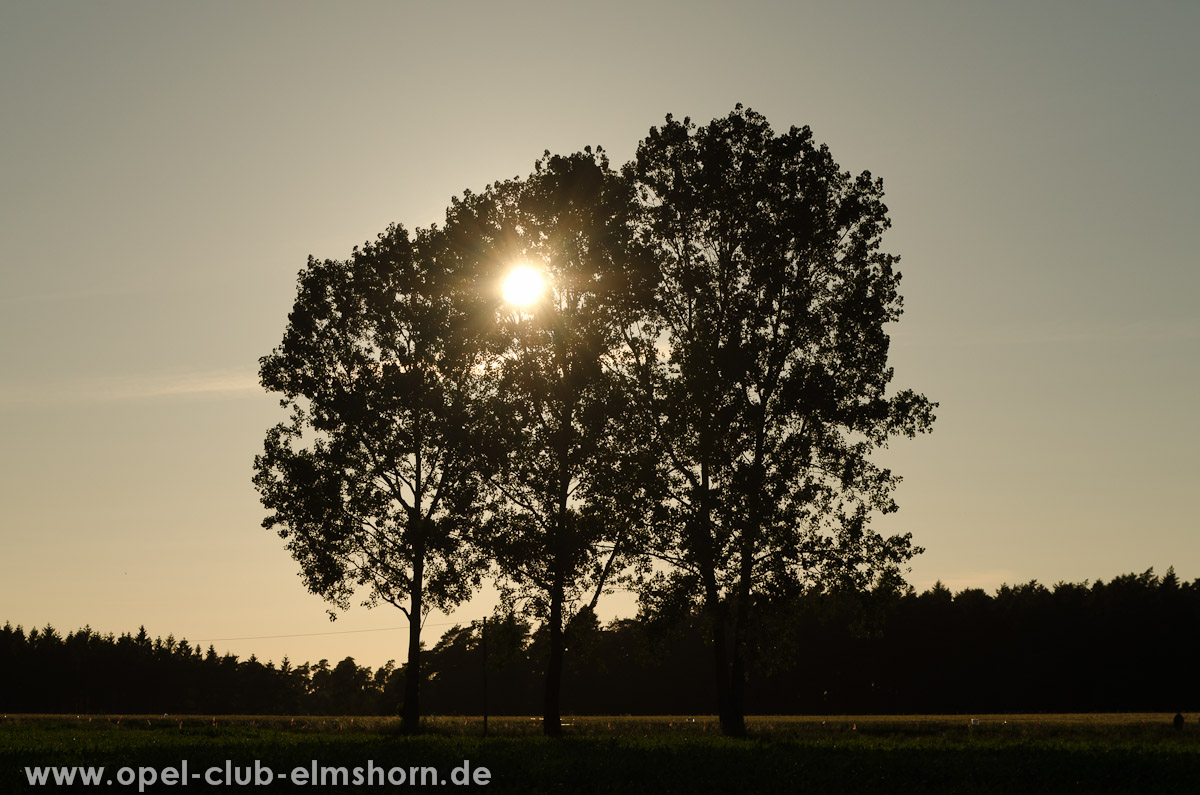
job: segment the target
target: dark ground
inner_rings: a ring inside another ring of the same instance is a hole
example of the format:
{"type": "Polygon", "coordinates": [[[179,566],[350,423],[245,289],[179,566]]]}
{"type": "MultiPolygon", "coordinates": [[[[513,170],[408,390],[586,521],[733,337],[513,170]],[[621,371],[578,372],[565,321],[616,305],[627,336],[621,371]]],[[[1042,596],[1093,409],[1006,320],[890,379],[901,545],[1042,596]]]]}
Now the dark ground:
{"type": "MultiPolygon", "coordinates": [[[[447,788],[504,793],[533,792],[612,793],[626,792],[731,793],[809,792],[894,793],[1176,792],[1194,790],[1200,781],[1200,726],[1193,715],[1182,732],[1172,729],[1169,714],[1087,716],[980,716],[973,727],[968,716],[912,716],[816,718],[766,717],[750,719],[751,736],[741,741],[720,737],[712,717],[596,717],[567,719],[567,737],[555,742],[540,736],[538,722],[527,718],[491,718],[486,739],[479,719],[433,718],[424,736],[401,736],[396,720],[379,718],[111,716],[7,716],[0,720],[0,792],[62,791],[61,787],[28,785],[26,766],[105,766],[105,779],[115,779],[119,767],[178,768],[185,759],[191,772],[261,763],[280,773],[298,767],[360,767],[436,767],[447,788]],[[449,775],[466,761],[491,773],[487,786],[456,786],[449,775]]],[[[150,785],[146,792],[388,792],[413,789],[407,782],[402,786],[316,786],[279,782],[266,786],[209,786],[201,779],[184,786],[150,785]]],[[[138,786],[114,783],[72,791],[138,792],[138,786]]]]}

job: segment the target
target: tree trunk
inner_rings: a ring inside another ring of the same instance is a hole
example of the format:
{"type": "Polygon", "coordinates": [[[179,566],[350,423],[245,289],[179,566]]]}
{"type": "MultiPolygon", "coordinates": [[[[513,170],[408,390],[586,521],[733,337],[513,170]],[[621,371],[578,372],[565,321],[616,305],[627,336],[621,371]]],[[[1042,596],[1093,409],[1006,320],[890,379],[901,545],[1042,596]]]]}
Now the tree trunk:
{"type": "Polygon", "coordinates": [[[410,733],[419,731],[420,725],[419,690],[421,675],[421,656],[420,641],[423,589],[423,573],[424,557],[422,549],[415,557],[411,595],[408,660],[405,675],[405,692],[402,710],[402,730],[410,733]]]}
{"type": "Polygon", "coordinates": [[[756,440],[754,464],[751,473],[751,483],[746,495],[749,501],[749,512],[741,528],[739,576],[732,612],[732,634],[730,649],[728,710],[722,721],[723,732],[729,736],[744,737],[746,733],[745,714],[746,670],[749,650],[747,637],[754,578],[754,553],[758,545],[762,512],[761,497],[765,489],[762,462],[764,442],[761,426],[756,440]]]}
{"type": "Polygon", "coordinates": [[[735,610],[731,653],[730,676],[730,695],[729,710],[726,722],[722,726],[724,733],[729,736],[742,737],[746,736],[745,713],[745,679],[746,641],[745,634],[748,615],[748,609],[744,600],[740,600],[735,610]]]}
{"type": "Polygon", "coordinates": [[[719,606],[712,609],[712,633],[719,722],[723,733],[730,734],[731,703],[730,683],[731,685],[726,623],[724,616],[719,606]]]}
{"type": "MultiPolygon", "coordinates": [[[[546,736],[559,737],[562,733],[560,702],[564,649],[563,619],[567,560],[563,547],[569,542],[568,523],[568,505],[570,489],[572,421],[575,395],[572,391],[561,406],[556,453],[558,460],[557,515],[550,543],[552,573],[549,624],[549,657],[546,675],[546,686],[543,729],[546,736]]],[[[556,337],[556,354],[563,374],[569,373],[571,368],[561,344],[561,338],[556,337]]]]}
{"type": "Polygon", "coordinates": [[[547,736],[556,737],[561,736],[562,732],[560,709],[560,697],[564,650],[563,613],[564,590],[559,577],[556,575],[551,595],[551,606],[549,620],[549,658],[546,676],[546,686],[544,710],[544,732],[547,736]]]}
{"type": "Polygon", "coordinates": [[[408,536],[413,549],[413,565],[409,619],[409,644],[405,683],[405,693],[402,711],[402,731],[410,733],[418,732],[420,727],[419,688],[421,677],[420,659],[421,655],[420,642],[423,602],[423,572],[426,547],[426,538],[423,514],[421,411],[415,413],[413,434],[415,467],[413,483],[413,502],[407,520],[408,536]]]}
{"type": "Polygon", "coordinates": [[[734,709],[729,649],[728,626],[726,608],[721,602],[713,567],[708,567],[702,576],[704,586],[706,611],[711,618],[711,631],[714,656],[714,666],[719,720],[723,734],[736,736],[737,722],[734,709]]]}
{"type": "Polygon", "coordinates": [[[693,521],[690,533],[699,558],[706,610],[712,621],[711,625],[718,710],[718,716],[723,734],[730,736],[745,736],[745,727],[741,709],[735,698],[733,673],[730,656],[728,611],[727,605],[722,602],[716,576],[716,557],[713,543],[709,497],[709,476],[707,464],[702,460],[698,498],[699,510],[693,521]]]}

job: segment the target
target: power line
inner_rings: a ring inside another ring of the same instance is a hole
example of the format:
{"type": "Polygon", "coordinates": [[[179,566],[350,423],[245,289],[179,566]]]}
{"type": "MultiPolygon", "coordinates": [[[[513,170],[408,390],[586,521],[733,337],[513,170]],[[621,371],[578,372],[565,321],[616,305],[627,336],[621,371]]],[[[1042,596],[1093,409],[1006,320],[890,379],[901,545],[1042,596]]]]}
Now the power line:
{"type": "MultiPolygon", "coordinates": [[[[405,630],[409,629],[410,625],[405,626],[368,629],[335,631],[312,633],[287,634],[264,636],[254,636],[219,638],[204,638],[194,639],[193,643],[242,641],[247,640],[275,639],[322,636],[405,630]]],[[[464,623],[457,621],[451,621],[426,624],[422,624],[422,627],[446,626],[464,623]]]]}

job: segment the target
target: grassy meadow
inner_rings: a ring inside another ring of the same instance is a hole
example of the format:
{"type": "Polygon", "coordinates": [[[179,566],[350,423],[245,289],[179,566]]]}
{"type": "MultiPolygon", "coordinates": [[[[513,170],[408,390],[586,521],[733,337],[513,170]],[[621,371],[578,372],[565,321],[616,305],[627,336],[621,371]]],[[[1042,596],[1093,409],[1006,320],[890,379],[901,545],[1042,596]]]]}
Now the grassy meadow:
{"type": "MultiPolygon", "coordinates": [[[[1169,715],[1047,715],[754,717],[749,720],[750,736],[742,741],[721,737],[714,717],[567,717],[566,738],[556,741],[541,737],[539,721],[525,717],[492,717],[486,739],[481,718],[430,718],[424,735],[406,737],[392,718],[165,716],[5,716],[0,719],[0,792],[56,791],[53,787],[28,785],[24,768],[40,766],[105,766],[110,778],[121,767],[177,768],[186,759],[191,771],[259,762],[277,772],[312,766],[337,767],[436,767],[442,779],[469,759],[471,769],[488,768],[488,784],[461,786],[493,792],[732,792],[823,792],[880,793],[909,792],[1158,792],[1192,790],[1200,783],[1200,726],[1193,715],[1182,731],[1173,730],[1169,715]]],[[[256,792],[379,792],[422,787],[277,783],[246,787],[256,792]]],[[[185,791],[239,790],[192,780],[185,791]]],[[[146,786],[147,792],[177,792],[180,786],[146,786]]],[[[109,792],[139,791],[119,784],[102,787],[109,792]]]]}

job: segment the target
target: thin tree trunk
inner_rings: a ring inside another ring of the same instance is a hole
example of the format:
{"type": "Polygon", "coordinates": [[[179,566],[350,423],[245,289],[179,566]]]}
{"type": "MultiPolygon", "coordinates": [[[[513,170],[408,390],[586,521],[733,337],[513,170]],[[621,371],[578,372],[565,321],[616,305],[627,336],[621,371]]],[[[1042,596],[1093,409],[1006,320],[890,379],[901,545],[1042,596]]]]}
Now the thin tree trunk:
{"type": "Polygon", "coordinates": [[[709,611],[712,617],[712,635],[714,654],[714,661],[718,708],[718,717],[723,733],[730,734],[731,704],[731,683],[727,628],[724,614],[719,605],[709,611]]]}
{"type": "Polygon", "coordinates": [[[546,677],[546,686],[544,710],[544,733],[548,736],[557,737],[562,735],[560,700],[564,651],[563,614],[563,589],[557,576],[552,590],[549,623],[549,658],[546,677]]]}
{"type": "Polygon", "coordinates": [[[405,693],[402,711],[402,729],[406,732],[417,732],[420,727],[419,688],[421,676],[421,656],[420,641],[423,589],[423,573],[424,557],[423,544],[415,557],[414,564],[410,612],[408,660],[405,676],[405,693]]]}
{"type": "MultiPolygon", "coordinates": [[[[570,458],[574,394],[570,394],[562,406],[559,420],[557,453],[558,461],[558,475],[557,516],[554,525],[554,536],[550,539],[552,575],[550,594],[551,599],[549,621],[549,656],[545,684],[546,688],[542,729],[547,737],[559,737],[562,733],[560,702],[564,649],[563,621],[567,556],[563,548],[571,540],[567,525],[570,478],[570,458]]],[[[559,347],[557,354],[562,372],[569,372],[564,351],[559,347]]]]}
{"type": "Polygon", "coordinates": [[[719,721],[724,735],[740,736],[737,726],[741,725],[744,734],[744,723],[739,723],[740,719],[735,707],[729,643],[727,606],[722,604],[713,566],[709,566],[703,573],[702,578],[704,586],[706,612],[710,616],[714,666],[719,721]]]}
{"type": "Polygon", "coordinates": [[[731,648],[730,689],[730,710],[728,726],[722,726],[727,735],[740,737],[746,735],[745,714],[746,668],[749,649],[747,636],[754,578],[753,561],[761,528],[762,514],[761,496],[765,488],[762,462],[764,441],[760,422],[760,431],[757,436],[751,486],[747,494],[750,507],[742,529],[737,596],[733,616],[733,634],[731,648]]]}
{"type": "Polygon", "coordinates": [[[411,592],[408,661],[406,672],[404,702],[402,712],[402,730],[411,733],[419,732],[420,724],[419,689],[421,674],[420,659],[421,655],[420,640],[423,602],[423,572],[426,543],[423,508],[421,412],[419,408],[414,417],[414,456],[413,503],[408,519],[408,535],[413,547],[413,570],[411,592]]]}
{"type": "Polygon", "coordinates": [[[729,707],[727,716],[722,725],[723,732],[728,736],[741,737],[746,736],[745,713],[745,696],[746,626],[748,614],[748,609],[740,599],[735,611],[729,675],[730,679],[729,692],[729,707]]]}
{"type": "Polygon", "coordinates": [[[710,617],[714,658],[714,667],[718,709],[718,716],[723,734],[740,737],[744,732],[744,721],[735,707],[729,643],[727,607],[722,602],[716,576],[716,565],[711,524],[711,513],[709,501],[709,474],[707,462],[701,461],[699,510],[694,519],[692,530],[693,543],[701,561],[701,576],[703,585],[706,611],[710,617]]]}
{"type": "Polygon", "coordinates": [[[737,592],[732,611],[732,634],[730,646],[729,691],[730,697],[728,714],[722,727],[725,735],[742,737],[746,735],[745,710],[746,665],[748,650],[747,632],[749,621],[751,587],[752,581],[751,551],[753,547],[752,539],[748,534],[751,530],[743,528],[742,556],[737,592]]]}

